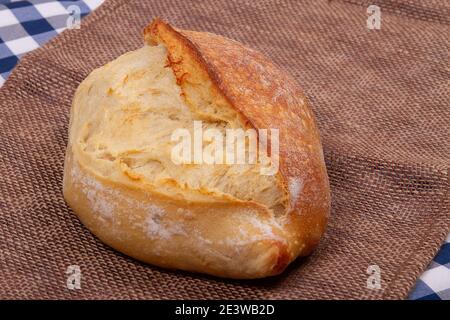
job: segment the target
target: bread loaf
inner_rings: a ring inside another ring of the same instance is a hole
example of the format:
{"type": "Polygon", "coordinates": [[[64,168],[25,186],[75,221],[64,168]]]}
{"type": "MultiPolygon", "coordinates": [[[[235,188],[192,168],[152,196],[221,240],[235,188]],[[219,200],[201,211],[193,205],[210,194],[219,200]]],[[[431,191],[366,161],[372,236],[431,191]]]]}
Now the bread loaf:
{"type": "Polygon", "coordinates": [[[318,130],[307,100],[294,80],[260,53],[232,40],[210,33],[179,30],[157,18],[144,31],[145,46],[125,54],[91,73],[80,85],[76,92],[71,109],[68,144],[65,162],[63,189],[66,201],[84,224],[105,243],[126,254],[142,261],[165,268],[178,269],[232,278],[259,278],[279,274],[298,256],[308,255],[318,243],[325,229],[330,205],[329,187],[318,130]],[[228,148],[227,142],[235,142],[239,134],[244,134],[243,144],[233,144],[228,148]],[[187,148],[181,150],[180,138],[186,138],[187,148]],[[244,149],[244,158],[239,157],[239,148],[244,149]]]}

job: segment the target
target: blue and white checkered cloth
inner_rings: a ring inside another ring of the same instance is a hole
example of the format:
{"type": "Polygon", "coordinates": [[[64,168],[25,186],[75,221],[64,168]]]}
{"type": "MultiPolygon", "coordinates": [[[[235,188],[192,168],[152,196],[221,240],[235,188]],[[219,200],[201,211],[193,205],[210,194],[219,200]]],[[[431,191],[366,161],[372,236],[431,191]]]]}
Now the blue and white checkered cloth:
{"type": "Polygon", "coordinates": [[[0,87],[4,82],[9,74],[24,54],[41,46],[49,40],[60,33],[67,28],[76,17],[84,17],[101,4],[103,0],[62,1],[46,0],[12,1],[0,0],[0,87]]]}
{"type": "MultiPolygon", "coordinates": [[[[0,0],[0,87],[23,55],[41,46],[46,42],[66,29],[72,14],[76,13],[83,17],[99,6],[105,0],[31,0],[27,1],[19,0],[0,0]],[[73,12],[71,5],[79,8],[78,12],[73,12]]],[[[450,235],[439,252],[429,266],[427,271],[423,273],[409,297],[411,299],[438,299],[450,300],[450,235]]]]}
{"type": "Polygon", "coordinates": [[[414,300],[450,300],[450,234],[438,253],[428,267],[428,268],[422,275],[409,295],[409,299],[414,300]]]}

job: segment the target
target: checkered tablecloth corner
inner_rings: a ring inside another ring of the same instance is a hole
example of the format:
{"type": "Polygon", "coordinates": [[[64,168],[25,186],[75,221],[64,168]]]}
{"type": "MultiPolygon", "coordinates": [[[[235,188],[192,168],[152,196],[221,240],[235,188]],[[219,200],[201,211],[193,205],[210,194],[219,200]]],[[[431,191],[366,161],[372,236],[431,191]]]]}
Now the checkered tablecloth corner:
{"type": "Polygon", "coordinates": [[[24,54],[41,46],[49,40],[67,28],[69,19],[73,20],[78,13],[81,19],[101,4],[104,0],[30,0],[26,1],[20,0],[0,0],[0,86],[2,86],[9,74],[24,54]]]}
{"type": "Polygon", "coordinates": [[[440,250],[428,267],[428,269],[423,273],[410,294],[408,299],[415,300],[450,300],[450,235],[449,235],[442,246],[440,250]]]}
{"type": "MultiPolygon", "coordinates": [[[[81,17],[85,16],[98,7],[105,0],[0,0],[0,88],[14,67],[23,55],[41,46],[49,40],[60,33],[68,27],[68,21],[72,11],[68,10],[70,6],[77,6],[81,17]]],[[[438,254],[417,282],[415,287],[409,295],[409,299],[418,300],[432,299],[437,300],[450,300],[450,234],[438,254]]]]}

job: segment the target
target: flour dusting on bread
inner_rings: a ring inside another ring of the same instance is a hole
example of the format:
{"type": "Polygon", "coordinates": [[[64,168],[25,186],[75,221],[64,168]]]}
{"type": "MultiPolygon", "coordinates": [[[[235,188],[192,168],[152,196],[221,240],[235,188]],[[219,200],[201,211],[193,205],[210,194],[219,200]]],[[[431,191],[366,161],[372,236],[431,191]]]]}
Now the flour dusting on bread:
{"type": "Polygon", "coordinates": [[[294,208],[301,194],[303,186],[303,183],[301,179],[297,177],[290,177],[288,181],[288,187],[290,195],[290,198],[291,208],[294,208]]]}
{"type": "Polygon", "coordinates": [[[172,236],[177,235],[182,235],[186,236],[187,234],[181,224],[183,222],[173,221],[164,221],[163,218],[165,215],[165,211],[159,207],[151,204],[148,208],[149,213],[145,221],[145,226],[147,234],[150,238],[156,238],[165,240],[169,240],[172,236]]]}

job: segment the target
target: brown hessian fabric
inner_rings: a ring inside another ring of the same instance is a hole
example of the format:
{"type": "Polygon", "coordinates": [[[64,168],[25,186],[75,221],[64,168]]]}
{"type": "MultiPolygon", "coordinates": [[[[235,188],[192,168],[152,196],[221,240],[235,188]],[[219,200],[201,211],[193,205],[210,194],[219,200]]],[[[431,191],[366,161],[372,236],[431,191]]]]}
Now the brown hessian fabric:
{"type": "Polygon", "coordinates": [[[340,1],[279,1],[110,0],[81,22],[81,28],[66,31],[43,47],[25,56],[0,91],[0,298],[127,299],[228,299],[342,299],[398,299],[407,297],[417,278],[432,259],[450,228],[449,168],[450,155],[450,3],[442,1],[340,1]],[[78,85],[92,70],[126,52],[143,46],[142,30],[156,15],[181,28],[212,32],[235,39],[263,52],[295,77],[311,100],[321,133],[332,192],[332,212],[327,231],[319,247],[310,257],[296,261],[281,276],[257,281],[236,281],[161,269],[140,263],[105,246],[82,225],[65,203],[62,194],[62,176],[71,100],[78,85]],[[381,9],[381,30],[370,30],[367,26],[368,4],[377,4],[381,9]],[[69,265],[79,265],[81,272],[81,290],[69,290],[66,284],[69,265]],[[367,288],[368,267],[378,265],[381,271],[381,290],[367,288]]]}

